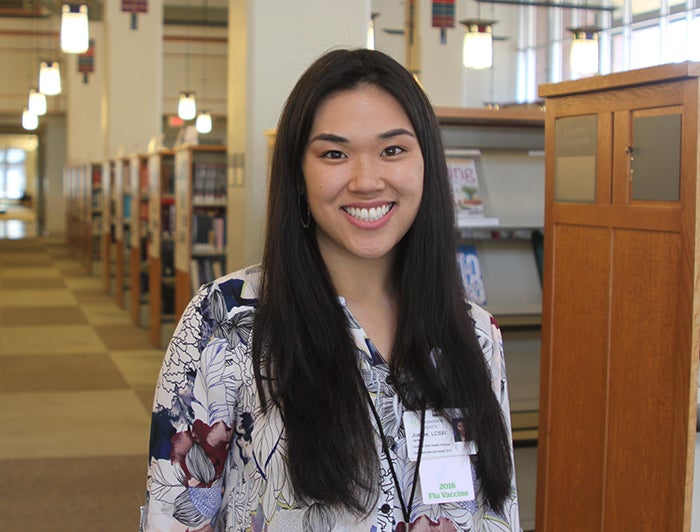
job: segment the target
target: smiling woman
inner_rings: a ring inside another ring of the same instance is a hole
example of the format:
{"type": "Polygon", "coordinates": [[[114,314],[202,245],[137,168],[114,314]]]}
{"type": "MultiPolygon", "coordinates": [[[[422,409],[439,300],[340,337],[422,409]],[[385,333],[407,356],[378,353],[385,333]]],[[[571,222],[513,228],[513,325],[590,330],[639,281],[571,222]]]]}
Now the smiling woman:
{"type": "Polygon", "coordinates": [[[144,530],[406,531],[438,529],[442,531],[520,531],[512,458],[507,389],[500,331],[490,314],[466,300],[455,256],[453,204],[440,132],[431,104],[411,74],[384,53],[367,50],[335,50],[321,57],[304,73],[290,94],[280,119],[271,170],[263,263],[225,276],[202,287],[187,307],[168,349],[156,391],[144,530]],[[462,418],[472,442],[454,442],[450,422],[462,418]],[[450,450],[448,455],[435,455],[435,448],[450,450]]]}
{"type": "Polygon", "coordinates": [[[386,273],[392,264],[395,247],[413,223],[421,201],[423,184],[423,157],[409,118],[394,97],[373,85],[361,85],[355,89],[341,91],[328,97],[318,108],[302,165],[305,192],[310,210],[316,225],[316,235],[320,252],[327,265],[336,265],[345,268],[354,262],[365,259],[382,259],[386,273]]]}

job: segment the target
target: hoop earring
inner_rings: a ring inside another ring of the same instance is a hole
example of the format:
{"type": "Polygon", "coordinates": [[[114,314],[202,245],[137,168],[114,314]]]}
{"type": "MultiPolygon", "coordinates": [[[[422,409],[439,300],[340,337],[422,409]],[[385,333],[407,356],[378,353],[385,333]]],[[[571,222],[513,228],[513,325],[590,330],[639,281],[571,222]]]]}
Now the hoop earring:
{"type": "Polygon", "coordinates": [[[306,229],[310,227],[312,218],[310,212],[309,207],[304,194],[299,192],[297,199],[299,214],[302,227],[306,229]]]}

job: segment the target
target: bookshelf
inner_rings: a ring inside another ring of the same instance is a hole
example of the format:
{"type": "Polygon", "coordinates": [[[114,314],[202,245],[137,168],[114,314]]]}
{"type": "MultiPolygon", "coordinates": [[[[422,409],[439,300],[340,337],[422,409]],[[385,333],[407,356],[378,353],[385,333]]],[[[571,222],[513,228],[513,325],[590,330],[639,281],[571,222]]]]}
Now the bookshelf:
{"type": "MultiPolygon", "coordinates": [[[[458,258],[468,292],[485,294],[485,303],[479,303],[493,314],[501,327],[504,343],[507,368],[515,458],[519,489],[529,485],[528,492],[535,492],[535,474],[525,475],[525,471],[533,471],[539,436],[539,403],[542,307],[542,285],[541,254],[544,223],[544,196],[545,170],[544,141],[545,113],[538,109],[511,108],[487,109],[439,108],[435,109],[442,131],[448,164],[454,168],[468,169],[476,175],[477,188],[466,193],[460,186],[460,175],[454,171],[450,173],[457,207],[458,258]]],[[[522,529],[534,530],[535,505],[533,500],[521,499],[520,513],[522,529]]]]}
{"type": "Polygon", "coordinates": [[[203,145],[201,146],[183,146],[175,149],[175,209],[177,214],[175,228],[175,315],[179,318],[197,287],[223,274],[226,270],[226,222],[228,206],[227,197],[227,158],[225,146],[203,145]]]}
{"type": "Polygon", "coordinates": [[[115,161],[114,171],[115,175],[113,195],[115,206],[114,216],[115,264],[115,284],[114,295],[116,304],[121,308],[125,308],[125,294],[130,288],[129,281],[129,267],[132,202],[132,187],[130,169],[130,158],[120,158],[115,161]]]}
{"type": "Polygon", "coordinates": [[[78,254],[80,253],[82,231],[82,213],[80,213],[80,194],[79,171],[78,167],[69,165],[64,167],[63,172],[63,191],[66,204],[65,222],[66,224],[66,241],[73,253],[78,254]]]}
{"type": "Polygon", "coordinates": [[[103,223],[102,228],[102,268],[103,288],[105,293],[112,294],[114,288],[115,266],[115,212],[116,204],[113,191],[115,187],[115,161],[111,160],[107,160],[102,163],[102,179],[103,214],[102,219],[103,223]]]}
{"type": "Polygon", "coordinates": [[[95,262],[101,260],[101,240],[103,224],[103,211],[104,197],[102,187],[102,178],[103,166],[99,163],[87,163],[84,168],[86,176],[87,190],[87,222],[85,246],[85,266],[88,273],[93,273],[94,266],[95,262]]]}
{"type": "Polygon", "coordinates": [[[536,255],[544,225],[544,111],[529,109],[464,109],[439,107],[435,109],[443,132],[446,153],[457,204],[457,227],[460,251],[466,247],[477,256],[476,262],[480,265],[485,302],[479,302],[496,317],[504,330],[529,326],[537,329],[541,322],[542,297],[541,272],[536,255]],[[454,181],[464,169],[476,173],[476,199],[460,193],[454,181]],[[475,200],[474,204],[466,204],[470,200],[475,200]]]}
{"type": "Polygon", "coordinates": [[[149,334],[151,343],[157,347],[163,347],[163,331],[165,326],[174,326],[175,316],[175,280],[174,257],[175,211],[175,156],[173,150],[164,150],[148,155],[149,201],[148,262],[149,304],[149,334]]]}
{"type": "Polygon", "coordinates": [[[129,276],[131,284],[129,308],[131,319],[134,325],[141,326],[147,318],[143,311],[145,306],[149,303],[149,284],[148,279],[149,273],[148,254],[149,212],[149,184],[148,155],[135,155],[130,158],[130,177],[132,198],[130,243],[129,276]]]}

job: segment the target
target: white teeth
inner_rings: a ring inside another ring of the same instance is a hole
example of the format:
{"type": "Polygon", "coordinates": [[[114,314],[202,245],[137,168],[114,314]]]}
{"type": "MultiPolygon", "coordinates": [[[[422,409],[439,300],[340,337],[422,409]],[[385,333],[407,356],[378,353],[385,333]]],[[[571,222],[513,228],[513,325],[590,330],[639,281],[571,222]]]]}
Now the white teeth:
{"type": "Polygon", "coordinates": [[[344,210],[353,217],[363,221],[371,222],[379,220],[387,214],[391,208],[391,204],[386,204],[380,207],[364,208],[347,207],[344,210]]]}

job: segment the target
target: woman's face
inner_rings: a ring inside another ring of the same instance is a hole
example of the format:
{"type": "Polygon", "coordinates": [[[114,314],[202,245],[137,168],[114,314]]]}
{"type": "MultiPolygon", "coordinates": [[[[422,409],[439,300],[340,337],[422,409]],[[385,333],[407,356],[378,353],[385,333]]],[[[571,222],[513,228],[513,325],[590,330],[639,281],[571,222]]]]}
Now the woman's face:
{"type": "Polygon", "coordinates": [[[317,109],[302,164],[308,204],[316,225],[316,232],[319,248],[325,261],[357,259],[392,259],[394,248],[411,226],[416,216],[422,198],[424,165],[420,145],[409,118],[395,98],[383,90],[371,85],[366,85],[353,89],[332,93],[317,109]]]}

